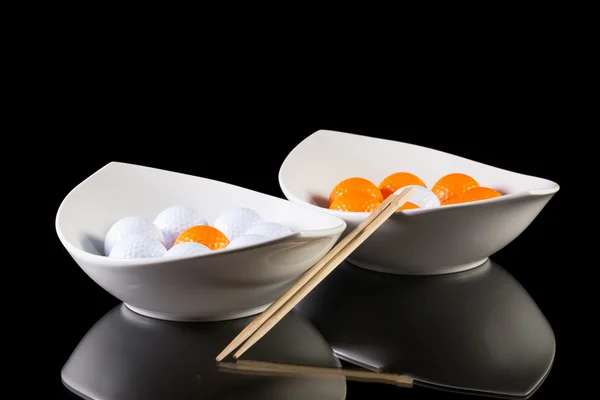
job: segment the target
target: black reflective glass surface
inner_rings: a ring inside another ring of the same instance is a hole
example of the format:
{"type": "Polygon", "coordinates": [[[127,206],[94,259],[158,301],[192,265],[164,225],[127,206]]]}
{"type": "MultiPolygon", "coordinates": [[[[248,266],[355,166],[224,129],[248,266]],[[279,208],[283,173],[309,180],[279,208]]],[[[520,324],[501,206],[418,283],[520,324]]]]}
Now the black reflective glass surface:
{"type": "MultiPolygon", "coordinates": [[[[252,318],[248,318],[212,323],[181,323],[162,321],[142,316],[131,311],[122,304],[110,311],[93,326],[74,350],[62,371],[62,378],[66,387],[83,398],[124,400],[141,399],[310,399],[344,400],[346,393],[346,384],[344,378],[318,378],[265,376],[241,373],[221,368],[216,364],[215,357],[252,318]]],[[[267,336],[248,351],[246,358],[253,360],[324,367],[339,367],[339,362],[334,356],[330,347],[317,330],[299,313],[291,312],[267,336]]]]}
{"type": "Polygon", "coordinates": [[[383,274],[365,270],[346,263],[341,265],[304,300],[298,307],[326,338],[340,358],[371,370],[404,373],[414,378],[418,384],[452,390],[484,393],[504,397],[527,397],[534,393],[551,368],[555,353],[555,337],[551,326],[532,298],[518,281],[496,262],[489,260],[482,265],[469,271],[445,275],[429,276],[406,276],[383,274]]]}
{"type": "Polygon", "coordinates": [[[405,276],[385,274],[364,270],[346,262],[341,265],[271,331],[244,355],[244,359],[274,363],[399,373],[415,379],[413,388],[402,388],[376,383],[358,383],[342,377],[267,374],[259,374],[220,368],[214,358],[254,317],[207,323],[186,323],[163,321],[141,316],[119,303],[97,321],[74,348],[61,373],[66,397],[93,399],[320,399],[370,398],[369,394],[384,397],[419,398],[425,393],[438,396],[489,396],[503,398],[526,398],[533,397],[551,369],[555,354],[555,337],[551,326],[532,298],[518,281],[499,264],[491,260],[474,269],[454,274],[432,276],[405,276]]]}

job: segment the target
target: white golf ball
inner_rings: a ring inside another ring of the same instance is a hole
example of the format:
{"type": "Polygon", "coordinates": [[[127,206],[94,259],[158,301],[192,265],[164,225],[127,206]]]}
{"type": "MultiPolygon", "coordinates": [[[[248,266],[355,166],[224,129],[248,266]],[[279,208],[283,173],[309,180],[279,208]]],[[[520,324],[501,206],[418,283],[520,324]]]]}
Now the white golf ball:
{"type": "Polygon", "coordinates": [[[287,227],[277,223],[273,222],[261,222],[254,225],[251,229],[246,232],[247,235],[253,234],[263,236],[269,239],[279,238],[293,233],[292,230],[287,227]]]}
{"type": "Polygon", "coordinates": [[[270,240],[266,237],[261,235],[253,234],[245,234],[238,237],[231,241],[227,247],[228,248],[236,248],[248,246],[270,240]]]}
{"type": "Polygon", "coordinates": [[[215,219],[213,227],[219,230],[231,241],[240,236],[243,235],[256,224],[263,221],[263,218],[255,211],[251,209],[243,207],[236,207],[224,211],[215,219]]]}
{"type": "Polygon", "coordinates": [[[135,234],[142,234],[157,240],[164,246],[165,244],[165,239],[160,229],[150,221],[144,218],[137,216],[129,216],[119,220],[112,225],[105,237],[104,246],[104,251],[107,256],[111,253],[113,246],[119,241],[125,237],[135,234]]]}
{"type": "Polygon", "coordinates": [[[160,212],[155,218],[154,223],[163,233],[165,240],[165,245],[167,249],[171,248],[174,242],[181,233],[192,226],[203,225],[207,225],[208,224],[207,220],[194,209],[191,207],[184,205],[174,205],[160,212]]]}
{"type": "Polygon", "coordinates": [[[408,201],[416,205],[420,208],[428,208],[440,206],[440,202],[438,197],[429,189],[425,187],[417,185],[407,185],[397,190],[394,194],[398,194],[402,191],[407,188],[412,188],[414,189],[412,194],[408,201]]]}
{"type": "Polygon", "coordinates": [[[167,250],[161,242],[155,238],[142,234],[133,234],[124,237],[115,244],[109,254],[110,258],[130,259],[137,258],[145,258],[160,257],[164,256],[167,250]]]}
{"type": "Polygon", "coordinates": [[[195,242],[182,242],[170,248],[165,254],[166,257],[179,257],[186,256],[203,254],[211,252],[212,250],[206,246],[202,244],[195,242]]]}

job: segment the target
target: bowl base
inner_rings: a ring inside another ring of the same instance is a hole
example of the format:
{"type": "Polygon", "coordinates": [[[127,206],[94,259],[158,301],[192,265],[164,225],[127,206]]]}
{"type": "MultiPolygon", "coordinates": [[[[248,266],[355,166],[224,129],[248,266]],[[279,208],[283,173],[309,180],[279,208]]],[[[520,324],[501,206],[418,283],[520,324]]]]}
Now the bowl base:
{"type": "Polygon", "coordinates": [[[413,268],[400,269],[400,268],[389,267],[375,264],[366,263],[349,258],[347,261],[353,265],[361,268],[377,272],[399,275],[439,275],[455,273],[464,271],[478,267],[485,263],[489,259],[486,256],[485,258],[469,263],[452,266],[445,266],[432,269],[428,269],[425,271],[419,271],[413,268]]]}
{"type": "Polygon", "coordinates": [[[156,319],[179,322],[210,322],[223,321],[237,319],[259,314],[261,313],[269,307],[271,303],[250,309],[237,312],[215,315],[206,316],[183,315],[168,313],[163,313],[147,310],[124,303],[127,308],[134,312],[144,316],[156,319]]]}

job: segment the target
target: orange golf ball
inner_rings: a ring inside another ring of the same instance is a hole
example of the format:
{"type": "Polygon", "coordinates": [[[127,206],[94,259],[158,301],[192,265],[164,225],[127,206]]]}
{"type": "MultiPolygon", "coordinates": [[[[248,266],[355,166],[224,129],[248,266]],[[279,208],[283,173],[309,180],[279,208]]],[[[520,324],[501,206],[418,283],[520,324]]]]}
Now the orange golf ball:
{"type": "Polygon", "coordinates": [[[213,250],[225,248],[229,244],[229,240],[219,229],[206,225],[197,225],[189,228],[180,234],[174,242],[173,246],[183,242],[196,242],[204,245],[213,250]]]}

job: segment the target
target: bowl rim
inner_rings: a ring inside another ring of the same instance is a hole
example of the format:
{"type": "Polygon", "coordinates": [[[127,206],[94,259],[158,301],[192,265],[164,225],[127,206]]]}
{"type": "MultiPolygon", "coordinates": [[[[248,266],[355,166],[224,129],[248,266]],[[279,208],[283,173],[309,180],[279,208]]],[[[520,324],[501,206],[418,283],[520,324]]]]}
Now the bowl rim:
{"type": "MultiPolygon", "coordinates": [[[[175,263],[182,260],[200,259],[241,252],[285,242],[295,239],[316,239],[341,235],[348,225],[344,219],[337,217],[339,223],[333,227],[318,229],[307,229],[280,237],[233,249],[220,249],[207,253],[170,258],[158,257],[149,258],[127,259],[110,258],[104,255],[94,254],[81,249],[68,240],[60,227],[60,219],[66,202],[80,186],[95,175],[111,165],[117,164],[154,169],[172,173],[182,174],[182,173],[137,164],[115,161],[111,161],[98,169],[72,188],[62,200],[56,212],[54,225],[56,233],[60,241],[67,251],[75,257],[85,262],[91,262],[108,267],[121,267],[125,266],[136,267],[143,267],[149,265],[168,263],[175,263]]],[[[292,202],[288,199],[278,197],[226,182],[200,176],[188,174],[183,174],[188,176],[195,177],[251,192],[259,195],[294,204],[294,206],[302,207],[302,205],[292,202]]]]}
{"type": "Polygon", "coordinates": [[[504,172],[522,175],[525,177],[544,180],[553,185],[548,188],[533,189],[507,194],[499,197],[462,203],[452,204],[441,207],[437,207],[401,210],[395,212],[394,215],[398,215],[413,216],[417,215],[441,212],[448,210],[459,208],[478,206],[482,204],[488,204],[513,200],[528,197],[553,195],[559,191],[560,187],[557,183],[552,180],[505,169],[433,148],[428,147],[405,142],[351,133],[326,129],[319,129],[308,136],[296,144],[294,148],[286,156],[279,169],[278,176],[278,181],[281,189],[287,199],[295,203],[299,204],[342,218],[347,218],[353,216],[359,218],[366,218],[371,212],[350,212],[335,210],[331,210],[305,201],[294,195],[285,184],[283,177],[286,166],[290,161],[296,151],[298,151],[302,144],[310,140],[315,135],[321,132],[331,132],[351,136],[356,136],[392,142],[439,153],[461,159],[482,166],[495,168],[504,172]]]}

